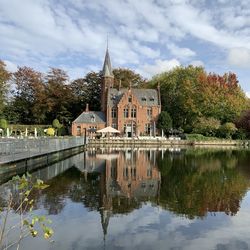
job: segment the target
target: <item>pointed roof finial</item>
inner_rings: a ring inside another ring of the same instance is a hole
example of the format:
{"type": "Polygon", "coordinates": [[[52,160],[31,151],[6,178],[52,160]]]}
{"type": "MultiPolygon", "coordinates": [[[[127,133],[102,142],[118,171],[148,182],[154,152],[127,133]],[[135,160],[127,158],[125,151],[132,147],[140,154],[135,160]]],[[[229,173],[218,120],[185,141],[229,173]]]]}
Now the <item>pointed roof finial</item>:
{"type": "Polygon", "coordinates": [[[105,58],[103,66],[102,75],[105,77],[114,77],[112,70],[111,62],[108,49],[108,33],[107,36],[107,45],[105,58]]]}
{"type": "Polygon", "coordinates": [[[107,32],[107,46],[106,50],[108,50],[109,46],[109,37],[107,32]]]}

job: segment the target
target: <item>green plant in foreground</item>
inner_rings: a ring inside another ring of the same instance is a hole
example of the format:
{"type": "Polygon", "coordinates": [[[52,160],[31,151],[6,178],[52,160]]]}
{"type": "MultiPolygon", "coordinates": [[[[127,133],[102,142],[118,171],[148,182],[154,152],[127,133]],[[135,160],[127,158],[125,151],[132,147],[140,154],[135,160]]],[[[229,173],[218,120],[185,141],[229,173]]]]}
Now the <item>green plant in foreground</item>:
{"type": "Polygon", "coordinates": [[[20,249],[21,240],[30,235],[34,237],[38,236],[41,230],[45,239],[49,239],[53,234],[53,230],[47,225],[52,223],[45,215],[37,216],[32,214],[34,201],[32,197],[35,192],[42,190],[48,187],[41,179],[33,180],[30,174],[20,176],[13,177],[10,183],[12,187],[11,191],[8,191],[7,198],[7,202],[5,206],[1,207],[0,216],[0,249],[8,249],[11,247],[16,246],[16,249],[20,249]],[[9,236],[10,232],[16,230],[18,231],[18,237],[9,243],[9,236]],[[12,212],[17,215],[17,221],[14,226],[10,224],[10,216],[13,220],[12,212]]]}

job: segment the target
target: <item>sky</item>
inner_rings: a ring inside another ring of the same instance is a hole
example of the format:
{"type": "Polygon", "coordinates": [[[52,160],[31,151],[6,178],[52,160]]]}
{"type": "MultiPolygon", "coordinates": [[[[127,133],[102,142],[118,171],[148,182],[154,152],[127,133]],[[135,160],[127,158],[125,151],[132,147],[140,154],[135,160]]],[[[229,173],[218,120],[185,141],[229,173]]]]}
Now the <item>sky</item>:
{"type": "Polygon", "coordinates": [[[250,96],[250,0],[120,0],[0,0],[0,59],[4,61],[10,71],[15,71],[18,66],[28,66],[45,73],[51,67],[57,67],[66,70],[71,79],[82,77],[89,71],[98,71],[102,68],[106,47],[108,34],[110,56],[114,68],[123,67],[132,69],[149,80],[153,75],[170,70],[179,65],[188,65],[203,66],[207,71],[222,74],[229,71],[237,74],[242,89],[250,96]]]}

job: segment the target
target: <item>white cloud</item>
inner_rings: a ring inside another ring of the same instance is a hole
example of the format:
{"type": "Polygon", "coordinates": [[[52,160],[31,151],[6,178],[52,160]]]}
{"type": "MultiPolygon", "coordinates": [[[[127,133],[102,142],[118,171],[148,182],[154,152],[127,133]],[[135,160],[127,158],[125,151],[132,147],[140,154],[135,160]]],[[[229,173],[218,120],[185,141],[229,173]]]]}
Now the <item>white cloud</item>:
{"type": "Polygon", "coordinates": [[[159,59],[155,60],[154,64],[146,64],[142,66],[141,71],[142,73],[143,71],[145,76],[150,77],[157,74],[161,73],[165,71],[168,71],[178,66],[180,66],[180,62],[176,59],[166,60],[162,60],[159,59]]]}
{"type": "Polygon", "coordinates": [[[202,61],[198,60],[193,60],[195,61],[192,61],[188,64],[195,66],[202,66],[203,68],[204,64],[202,61]]]}
{"type": "Polygon", "coordinates": [[[6,69],[11,72],[15,72],[17,69],[17,65],[10,61],[6,60],[4,60],[5,66],[6,64],[6,69]]]}
{"type": "Polygon", "coordinates": [[[197,54],[194,51],[188,48],[183,48],[179,47],[174,44],[168,44],[167,46],[169,50],[170,50],[172,54],[178,58],[184,59],[187,58],[193,57],[197,54]]]}
{"type": "Polygon", "coordinates": [[[229,50],[228,58],[228,62],[232,65],[234,65],[240,67],[250,67],[250,50],[245,48],[241,48],[243,47],[239,48],[234,48],[229,50]]]}

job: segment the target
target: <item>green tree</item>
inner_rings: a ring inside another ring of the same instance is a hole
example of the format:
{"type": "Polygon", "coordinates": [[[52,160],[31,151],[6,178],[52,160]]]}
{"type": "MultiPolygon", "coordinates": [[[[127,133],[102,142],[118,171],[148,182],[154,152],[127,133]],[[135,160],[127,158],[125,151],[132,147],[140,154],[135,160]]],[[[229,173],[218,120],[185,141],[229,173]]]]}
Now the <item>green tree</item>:
{"type": "Polygon", "coordinates": [[[114,69],[113,72],[115,78],[115,82],[114,84],[116,88],[118,88],[121,80],[121,86],[124,87],[129,87],[131,83],[131,86],[137,88],[142,87],[146,85],[146,80],[140,75],[129,69],[123,68],[116,68],[118,69],[114,69]]]}
{"type": "Polygon", "coordinates": [[[63,126],[59,121],[58,119],[54,119],[52,123],[53,128],[54,128],[57,130],[55,131],[56,135],[59,135],[59,132],[60,130],[63,126]]]}
{"type": "Polygon", "coordinates": [[[172,127],[172,119],[169,114],[168,112],[164,111],[163,110],[159,116],[157,124],[158,128],[164,131],[165,135],[172,127]]]}
{"type": "MultiPolygon", "coordinates": [[[[60,69],[55,68],[51,68],[47,74],[45,78],[46,86],[46,97],[47,111],[46,116],[48,124],[49,123],[54,120],[53,119],[53,118],[58,116],[59,113],[67,111],[70,113],[70,109],[73,97],[73,95],[70,87],[68,83],[69,83],[69,78],[66,72],[60,69]]],[[[61,115],[61,122],[65,122],[63,121],[65,120],[62,113],[61,115]]],[[[67,125],[69,124],[64,124],[67,125]]]]}
{"type": "Polygon", "coordinates": [[[249,109],[244,111],[243,111],[236,121],[236,125],[239,130],[244,133],[249,137],[250,135],[250,111],[249,109]]]}
{"type": "Polygon", "coordinates": [[[6,100],[6,96],[8,91],[9,86],[8,81],[9,81],[11,77],[11,73],[6,70],[6,66],[4,62],[0,60],[0,115],[3,115],[3,112],[6,100]]]}
{"type": "Polygon", "coordinates": [[[73,81],[70,85],[70,86],[73,96],[71,107],[71,112],[73,115],[75,117],[81,113],[85,108],[87,103],[89,106],[90,110],[100,110],[101,102],[101,85],[102,79],[101,72],[98,73],[94,72],[90,72],[86,74],[84,78],[80,78],[73,81]]]}
{"type": "Polygon", "coordinates": [[[226,123],[220,126],[218,130],[218,132],[219,136],[223,137],[227,139],[231,139],[233,135],[234,135],[237,130],[237,129],[234,123],[229,122],[227,123],[226,123]]]}
{"type": "Polygon", "coordinates": [[[224,123],[229,122],[233,122],[248,105],[247,99],[238,82],[236,74],[231,73],[227,73],[221,76],[217,74],[207,74],[202,67],[197,67],[190,66],[186,67],[178,67],[168,72],[163,73],[154,77],[150,83],[155,87],[160,83],[161,89],[162,110],[167,111],[173,119],[173,126],[176,128],[180,127],[187,131],[192,129],[195,125],[200,117],[214,118],[224,123]]]}
{"type": "Polygon", "coordinates": [[[15,89],[13,93],[13,100],[9,104],[13,116],[13,113],[17,113],[19,118],[18,122],[20,123],[27,124],[40,123],[44,122],[45,118],[45,113],[47,109],[46,104],[45,90],[45,86],[43,80],[42,74],[28,67],[19,67],[17,71],[13,75],[13,82],[15,85],[15,89]]]}
{"type": "Polygon", "coordinates": [[[220,121],[214,118],[208,118],[203,117],[199,118],[194,126],[193,131],[193,133],[204,134],[202,135],[209,136],[215,136],[217,133],[218,128],[219,130],[220,125],[220,121]]]}
{"type": "Polygon", "coordinates": [[[4,129],[4,130],[8,127],[8,123],[6,119],[1,118],[0,121],[0,128],[4,129]]]}

